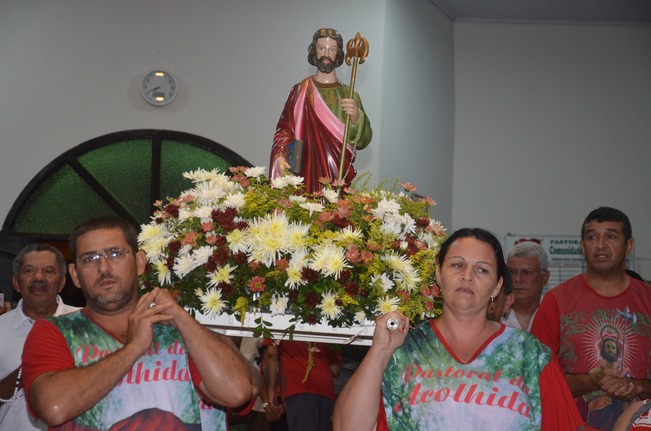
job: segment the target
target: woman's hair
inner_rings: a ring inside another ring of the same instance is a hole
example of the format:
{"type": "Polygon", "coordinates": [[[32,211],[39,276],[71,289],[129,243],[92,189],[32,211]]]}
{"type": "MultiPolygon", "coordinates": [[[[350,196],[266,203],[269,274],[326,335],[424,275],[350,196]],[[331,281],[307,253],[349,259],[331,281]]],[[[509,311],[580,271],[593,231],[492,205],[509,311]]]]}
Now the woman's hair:
{"type": "Polygon", "coordinates": [[[439,251],[437,259],[439,266],[443,264],[446,255],[451,245],[457,240],[461,238],[473,238],[488,244],[492,248],[496,258],[497,266],[497,279],[502,278],[504,282],[508,282],[509,279],[501,245],[498,239],[489,231],[479,228],[463,228],[456,231],[450,236],[446,240],[442,245],[439,251]]]}

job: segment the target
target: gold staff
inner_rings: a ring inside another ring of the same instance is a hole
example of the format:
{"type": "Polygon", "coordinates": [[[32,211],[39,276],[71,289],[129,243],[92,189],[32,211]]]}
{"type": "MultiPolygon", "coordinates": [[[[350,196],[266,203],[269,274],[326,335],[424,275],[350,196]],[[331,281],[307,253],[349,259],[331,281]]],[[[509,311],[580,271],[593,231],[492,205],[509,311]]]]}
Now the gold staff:
{"type": "MultiPolygon", "coordinates": [[[[364,63],[369,51],[369,46],[366,38],[361,37],[359,31],[354,38],[349,40],[347,44],[347,50],[345,58],[346,64],[350,66],[352,59],[353,65],[348,98],[352,99],[353,97],[357,69],[357,65],[364,63]]],[[[339,180],[343,180],[343,174],[344,162],[347,145],[347,138],[350,122],[350,117],[348,114],[346,117],[341,154],[339,168],[339,180]]]]}

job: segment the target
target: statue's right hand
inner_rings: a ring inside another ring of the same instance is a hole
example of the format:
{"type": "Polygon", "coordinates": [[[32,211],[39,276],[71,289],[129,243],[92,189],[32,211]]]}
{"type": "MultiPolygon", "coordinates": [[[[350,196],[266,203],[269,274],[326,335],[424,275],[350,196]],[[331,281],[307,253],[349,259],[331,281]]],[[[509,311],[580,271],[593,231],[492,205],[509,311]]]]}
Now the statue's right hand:
{"type": "Polygon", "coordinates": [[[274,162],[275,167],[277,172],[282,172],[286,170],[289,170],[291,166],[290,165],[285,159],[284,157],[278,157],[274,162]]]}

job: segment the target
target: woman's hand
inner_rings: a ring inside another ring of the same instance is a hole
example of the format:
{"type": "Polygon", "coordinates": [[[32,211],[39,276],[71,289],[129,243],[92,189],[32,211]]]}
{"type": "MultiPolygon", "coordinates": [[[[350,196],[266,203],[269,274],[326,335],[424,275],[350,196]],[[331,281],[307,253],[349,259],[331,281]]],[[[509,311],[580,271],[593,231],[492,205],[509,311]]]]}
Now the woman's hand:
{"type": "Polygon", "coordinates": [[[409,330],[409,319],[397,311],[393,311],[380,316],[376,320],[376,325],[373,337],[373,347],[377,347],[385,349],[393,353],[396,349],[402,345],[409,330]],[[388,322],[393,319],[397,320],[397,327],[394,329],[390,329],[388,322]]]}

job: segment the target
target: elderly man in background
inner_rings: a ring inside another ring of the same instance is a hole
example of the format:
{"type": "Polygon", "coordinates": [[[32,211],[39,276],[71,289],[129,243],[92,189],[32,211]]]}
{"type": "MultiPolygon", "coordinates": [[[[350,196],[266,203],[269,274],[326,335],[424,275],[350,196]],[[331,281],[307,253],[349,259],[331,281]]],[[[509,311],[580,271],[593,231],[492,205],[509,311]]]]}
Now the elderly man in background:
{"type": "Polygon", "coordinates": [[[58,293],[65,287],[66,273],[66,261],[59,250],[49,245],[36,243],[25,246],[14,259],[12,283],[14,288],[22,297],[16,308],[0,317],[0,378],[0,430],[47,430],[47,425],[35,419],[28,413],[22,385],[21,372],[21,355],[26,337],[34,324],[35,320],[66,314],[77,309],[63,303],[58,293]]]}
{"type": "Polygon", "coordinates": [[[530,330],[533,319],[540,304],[543,289],[549,280],[550,274],[548,267],[548,257],[543,247],[538,243],[531,241],[524,241],[516,244],[510,252],[507,258],[507,267],[512,279],[514,300],[510,309],[502,319],[501,322],[508,326],[527,331],[530,330]]]}

